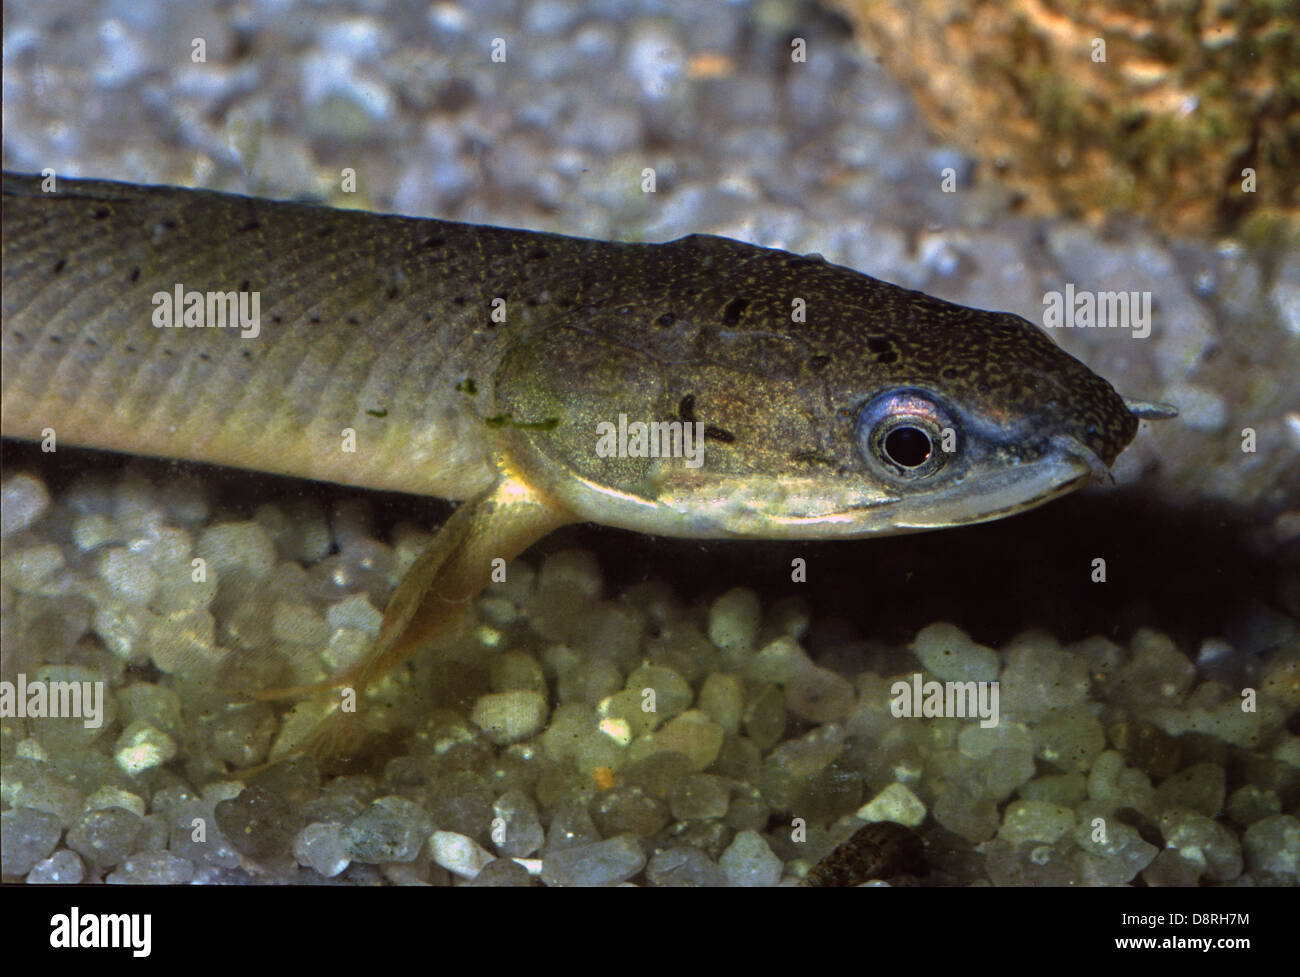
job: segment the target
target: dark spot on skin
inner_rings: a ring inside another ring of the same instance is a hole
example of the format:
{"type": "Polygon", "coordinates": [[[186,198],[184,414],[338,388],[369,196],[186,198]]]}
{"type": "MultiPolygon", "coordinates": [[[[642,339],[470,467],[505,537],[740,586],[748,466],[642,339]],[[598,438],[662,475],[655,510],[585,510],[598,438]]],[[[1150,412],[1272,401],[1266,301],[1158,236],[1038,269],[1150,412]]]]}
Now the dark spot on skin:
{"type": "Polygon", "coordinates": [[[881,337],[867,337],[867,347],[870,352],[878,354],[892,350],[892,345],[889,340],[881,337]]]}
{"type": "Polygon", "coordinates": [[[244,224],[237,229],[237,233],[243,233],[252,231],[261,227],[260,223],[255,217],[244,224]]]}
{"type": "Polygon", "coordinates": [[[738,324],[743,313],[750,303],[746,298],[738,297],[732,300],[726,307],[723,312],[722,319],[723,324],[727,326],[734,326],[738,324]]]}
{"type": "Polygon", "coordinates": [[[549,256],[547,250],[540,246],[535,248],[527,254],[525,260],[532,261],[546,260],[549,256]]]}
{"type": "Polygon", "coordinates": [[[516,421],[511,414],[507,413],[486,418],[484,423],[491,428],[498,428],[510,426],[520,430],[532,430],[549,431],[554,429],[559,423],[559,418],[547,418],[543,420],[534,422],[526,422],[516,421]]]}
{"type": "Polygon", "coordinates": [[[97,206],[92,209],[92,220],[103,220],[110,216],[111,210],[105,206],[97,206]]]}
{"type": "Polygon", "coordinates": [[[128,277],[129,282],[133,283],[137,282],[140,276],[140,271],[139,267],[133,267],[128,277]]]}
{"type": "Polygon", "coordinates": [[[423,247],[427,249],[435,249],[443,247],[446,242],[445,237],[435,234],[427,238],[423,243],[423,247]]]}
{"type": "Polygon", "coordinates": [[[665,313],[656,320],[657,325],[666,328],[672,327],[677,319],[673,313],[665,313]]]}
{"type": "Polygon", "coordinates": [[[834,464],[834,459],[823,454],[817,451],[810,450],[793,453],[790,457],[792,462],[799,464],[820,465],[830,465],[834,464]]]}
{"type": "Polygon", "coordinates": [[[813,356],[809,359],[808,364],[811,369],[818,372],[825,368],[830,363],[830,356],[822,354],[813,356]]]}
{"type": "Polygon", "coordinates": [[[876,362],[883,364],[890,364],[895,362],[899,359],[899,355],[896,352],[888,351],[879,354],[876,358],[876,362]]]}
{"type": "Polygon", "coordinates": [[[62,272],[66,265],[66,258],[60,258],[55,264],[53,268],[53,273],[58,274],[62,272]]]}
{"type": "Polygon", "coordinates": [[[365,413],[370,416],[381,419],[387,417],[387,409],[367,409],[365,413]]]}
{"type": "Polygon", "coordinates": [[[862,828],[818,862],[801,882],[801,886],[853,887],[872,879],[886,880],[902,875],[918,875],[925,871],[925,845],[920,836],[910,829],[892,822],[875,822],[862,828]]]}

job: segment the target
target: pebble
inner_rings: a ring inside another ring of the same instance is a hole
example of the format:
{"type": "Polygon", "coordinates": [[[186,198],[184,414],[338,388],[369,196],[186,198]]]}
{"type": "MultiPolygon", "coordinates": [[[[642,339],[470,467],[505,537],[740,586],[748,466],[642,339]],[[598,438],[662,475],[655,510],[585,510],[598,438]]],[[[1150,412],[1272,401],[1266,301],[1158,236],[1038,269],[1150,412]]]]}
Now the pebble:
{"type": "Polygon", "coordinates": [[[1231,881],[1241,875],[1243,867],[1242,847],[1240,841],[1227,827],[1208,817],[1187,811],[1177,810],[1161,815],[1159,822],[1166,848],[1177,852],[1179,856],[1195,865],[1200,877],[1217,882],[1231,881]]]}
{"type": "Polygon", "coordinates": [[[429,840],[430,853],[435,862],[452,873],[468,879],[474,879],[486,865],[496,860],[494,856],[483,848],[471,838],[458,833],[445,831],[434,831],[429,840]]]}
{"type": "Polygon", "coordinates": [[[469,884],[476,887],[528,887],[533,884],[529,871],[513,859],[505,858],[497,858],[485,865],[469,884]]]}
{"type": "Polygon", "coordinates": [[[411,862],[418,856],[430,830],[430,816],[418,805],[402,797],[386,796],[375,800],[366,810],[343,829],[342,839],[347,851],[355,861],[372,864],[391,862],[411,862]]]}
{"type": "Polygon", "coordinates": [[[646,867],[646,881],[655,886],[678,886],[701,887],[726,886],[729,880],[724,870],[699,849],[694,847],[675,847],[656,853],[649,861],[646,867]]]}
{"type": "Polygon", "coordinates": [[[79,884],[85,879],[85,868],[80,858],[74,853],[66,849],[60,849],[48,858],[37,863],[27,875],[26,881],[30,884],[48,885],[53,884],[79,884]]]}
{"type": "Polygon", "coordinates": [[[861,820],[871,822],[888,821],[911,827],[917,827],[926,819],[926,807],[923,801],[905,785],[894,782],[882,790],[856,812],[856,817],[861,820]]]}
{"type": "Polygon", "coordinates": [[[540,849],[545,842],[545,834],[539,819],[536,802],[521,789],[513,789],[504,793],[493,802],[494,821],[493,826],[493,839],[499,852],[512,857],[527,857],[540,849]]]}
{"type": "Polygon", "coordinates": [[[714,601],[709,610],[708,635],[715,646],[724,649],[746,649],[755,646],[761,623],[761,607],[757,593],[747,588],[737,587],[725,593],[714,601]]]}
{"type": "Polygon", "coordinates": [[[1222,809],[1226,794],[1226,773],[1223,767],[1214,763],[1200,763],[1187,768],[1166,779],[1156,788],[1155,801],[1158,810],[1182,809],[1197,812],[1211,818],[1217,817],[1222,809]]]}
{"type": "Polygon", "coordinates": [[[730,783],[726,778],[707,774],[689,774],[678,779],[672,787],[669,800],[671,815],[678,820],[721,818],[726,816],[730,795],[730,783]]]}
{"type": "Polygon", "coordinates": [[[142,817],[121,808],[111,808],[106,810],[87,811],[67,833],[67,846],[83,857],[88,864],[110,869],[122,862],[134,849],[143,824],[142,817]]]}
{"type": "Polygon", "coordinates": [[[2,874],[6,876],[22,876],[30,872],[37,863],[48,856],[59,842],[62,832],[59,820],[49,813],[21,807],[0,813],[0,860],[3,864],[2,874]]]}
{"type": "Polygon", "coordinates": [[[1008,805],[998,837],[1014,845],[1020,845],[1026,842],[1037,842],[1051,845],[1075,827],[1075,813],[1068,807],[1041,801],[1016,801],[1008,805]]]}
{"type": "Polygon", "coordinates": [[[343,839],[341,826],[334,823],[315,822],[305,826],[294,839],[293,854],[299,864],[312,869],[326,878],[332,878],[343,872],[351,863],[351,855],[343,839]]]}
{"type": "Polygon", "coordinates": [[[1294,881],[1300,877],[1300,820],[1290,814],[1280,814],[1263,818],[1248,827],[1241,842],[1250,871],[1272,873],[1294,881]]]}
{"type": "Polygon", "coordinates": [[[739,733],[744,706],[742,681],[736,676],[728,673],[714,672],[707,677],[700,689],[698,700],[698,707],[721,727],[724,733],[729,736],[739,733]]]}
{"type": "Polygon", "coordinates": [[[1087,705],[1052,712],[1039,723],[1035,730],[1038,756],[1061,772],[1087,771],[1106,748],[1106,737],[1101,723],[1087,705]]]}
{"type": "Polygon", "coordinates": [[[925,669],[936,678],[943,681],[992,681],[997,679],[1000,666],[999,656],[995,650],[977,644],[961,629],[947,623],[935,623],[924,628],[918,633],[911,647],[925,669]]]}
{"type": "Polygon", "coordinates": [[[628,834],[602,841],[580,845],[546,853],[543,857],[541,879],[546,885],[561,886],[606,886],[628,881],[640,873],[646,863],[646,855],[639,840],[628,834]]]}
{"type": "Polygon", "coordinates": [[[0,487],[0,537],[6,539],[32,527],[43,517],[50,507],[51,501],[49,493],[43,482],[35,476],[27,473],[20,473],[5,480],[0,487]]]}
{"type": "Polygon", "coordinates": [[[265,787],[255,786],[244,790],[236,797],[217,803],[214,810],[216,821],[222,832],[236,850],[255,861],[263,861],[289,852],[292,841],[299,829],[300,815],[285,796],[265,787]]]}
{"type": "Polygon", "coordinates": [[[783,863],[773,852],[765,838],[755,830],[740,831],[719,859],[719,864],[731,885],[751,887],[760,886],[774,886],[780,881],[783,870],[783,863]]]}
{"type": "Polygon", "coordinates": [[[508,692],[494,693],[482,696],[476,701],[472,711],[472,720],[478,727],[486,732],[493,742],[502,745],[518,742],[535,736],[544,729],[549,711],[547,700],[538,692],[526,690],[514,690],[508,692]]]}
{"type": "Polygon", "coordinates": [[[195,874],[194,865],[187,860],[163,851],[148,851],[135,854],[123,861],[118,870],[109,875],[105,881],[110,884],[178,885],[191,882],[195,874]]]}
{"type": "Polygon", "coordinates": [[[176,756],[178,748],[175,740],[166,733],[145,721],[137,721],[129,724],[123,731],[114,748],[114,757],[119,767],[129,775],[134,776],[156,768],[168,762],[176,756]]]}
{"type": "Polygon", "coordinates": [[[1078,859],[1083,883],[1090,885],[1124,885],[1129,883],[1147,868],[1161,851],[1156,846],[1146,842],[1132,826],[1111,819],[1107,822],[1104,841],[1095,841],[1093,825],[1085,821],[1080,822],[1075,833],[1076,842],[1082,850],[1078,859]]]}

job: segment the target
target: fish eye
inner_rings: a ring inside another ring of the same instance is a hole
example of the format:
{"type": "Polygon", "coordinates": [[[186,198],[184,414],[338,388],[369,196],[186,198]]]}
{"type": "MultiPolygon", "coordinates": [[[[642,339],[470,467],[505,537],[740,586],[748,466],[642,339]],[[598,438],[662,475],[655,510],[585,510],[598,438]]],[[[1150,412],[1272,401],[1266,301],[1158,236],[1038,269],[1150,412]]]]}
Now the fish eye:
{"type": "Polygon", "coordinates": [[[857,433],[861,453],[873,469],[895,479],[913,480],[930,476],[946,466],[952,455],[942,448],[944,430],[952,426],[944,409],[921,391],[889,391],[866,404],[858,416],[857,433]]]}

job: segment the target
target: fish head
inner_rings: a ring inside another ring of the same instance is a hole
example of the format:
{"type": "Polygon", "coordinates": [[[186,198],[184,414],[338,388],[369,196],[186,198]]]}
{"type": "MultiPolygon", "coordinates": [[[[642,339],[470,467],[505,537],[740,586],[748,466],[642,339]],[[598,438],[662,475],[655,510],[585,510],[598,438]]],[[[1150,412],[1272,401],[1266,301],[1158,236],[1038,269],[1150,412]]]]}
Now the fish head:
{"type": "Polygon", "coordinates": [[[1027,510],[1100,478],[1137,432],[1139,415],[1109,384],[1019,315],[967,308],[821,261],[713,237],[676,241],[638,265],[644,299],[634,303],[593,290],[591,302],[511,350],[496,377],[496,396],[511,424],[503,450],[522,460],[578,517],[666,536],[835,539],[917,531],[988,521],[1027,510]]]}

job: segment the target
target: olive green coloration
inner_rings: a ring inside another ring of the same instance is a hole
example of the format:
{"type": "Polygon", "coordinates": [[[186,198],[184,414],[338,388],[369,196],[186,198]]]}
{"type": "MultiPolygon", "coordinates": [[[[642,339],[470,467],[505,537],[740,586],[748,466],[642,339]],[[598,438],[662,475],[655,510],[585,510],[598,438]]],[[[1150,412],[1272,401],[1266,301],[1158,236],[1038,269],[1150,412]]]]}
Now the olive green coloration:
{"type": "Polygon", "coordinates": [[[685,537],[826,538],[864,536],[966,524],[1018,512],[1070,491],[1110,464],[1136,433],[1137,418],[1110,386],[1021,317],[960,307],[822,261],[700,234],[665,244],[612,243],[508,229],[364,213],[175,188],[4,175],[3,434],[30,439],[186,459],[466,501],[403,580],[387,610],[378,643],[361,665],[332,684],[368,683],[443,629],[487,582],[494,559],[509,560],[559,525],[580,520],[685,537]],[[234,311],[242,296],[249,317],[236,327],[234,311]]]}

